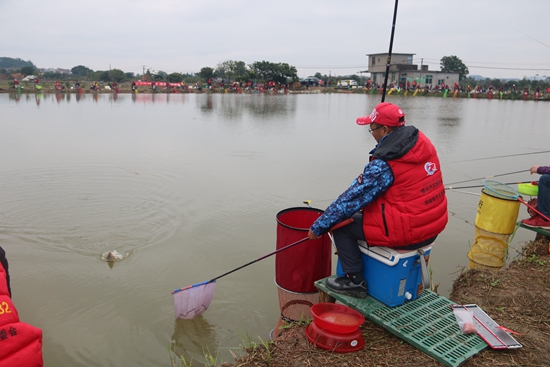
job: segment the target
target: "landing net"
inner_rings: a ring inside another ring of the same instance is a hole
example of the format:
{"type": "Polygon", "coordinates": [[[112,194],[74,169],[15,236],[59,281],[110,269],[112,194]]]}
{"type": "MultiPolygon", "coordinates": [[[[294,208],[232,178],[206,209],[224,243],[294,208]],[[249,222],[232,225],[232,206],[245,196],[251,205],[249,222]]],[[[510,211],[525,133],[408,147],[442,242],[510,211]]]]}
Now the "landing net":
{"type": "Polygon", "coordinates": [[[186,319],[191,319],[204,313],[209,306],[213,298],[216,284],[214,280],[214,282],[205,283],[188,287],[180,291],[173,293],[174,299],[175,318],[186,319]]]}
{"type": "Polygon", "coordinates": [[[484,187],[489,191],[485,191],[487,194],[498,198],[510,200],[517,200],[519,195],[517,191],[513,188],[503,183],[497,181],[491,180],[484,181],[484,187]]]}

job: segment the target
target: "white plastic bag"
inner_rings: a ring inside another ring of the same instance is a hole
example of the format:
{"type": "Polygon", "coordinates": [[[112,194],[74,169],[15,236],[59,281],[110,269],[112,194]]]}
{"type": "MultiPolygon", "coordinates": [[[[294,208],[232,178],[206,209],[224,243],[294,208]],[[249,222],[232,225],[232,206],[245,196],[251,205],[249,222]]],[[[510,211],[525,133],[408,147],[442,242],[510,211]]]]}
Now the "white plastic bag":
{"type": "Polygon", "coordinates": [[[458,324],[463,334],[467,334],[476,333],[476,327],[474,321],[474,317],[472,313],[468,310],[463,308],[453,308],[453,312],[456,318],[458,324]]]}

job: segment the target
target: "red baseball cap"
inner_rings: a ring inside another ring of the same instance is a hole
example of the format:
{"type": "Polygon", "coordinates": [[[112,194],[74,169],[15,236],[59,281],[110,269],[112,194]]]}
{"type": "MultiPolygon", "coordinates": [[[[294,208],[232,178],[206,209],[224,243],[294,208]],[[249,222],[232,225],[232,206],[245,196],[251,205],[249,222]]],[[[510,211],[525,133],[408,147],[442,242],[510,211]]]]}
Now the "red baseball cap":
{"type": "Polygon", "coordinates": [[[405,115],[401,108],[391,103],[387,102],[384,102],[377,105],[369,116],[365,116],[357,118],[356,123],[359,125],[365,125],[375,123],[382,125],[389,126],[401,126],[405,125],[405,115]]]}

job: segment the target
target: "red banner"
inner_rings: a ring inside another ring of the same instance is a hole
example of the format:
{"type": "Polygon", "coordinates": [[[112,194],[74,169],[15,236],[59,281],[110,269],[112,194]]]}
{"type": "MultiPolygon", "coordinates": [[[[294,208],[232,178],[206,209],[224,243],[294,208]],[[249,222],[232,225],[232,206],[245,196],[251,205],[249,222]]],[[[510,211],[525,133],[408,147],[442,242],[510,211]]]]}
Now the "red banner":
{"type": "Polygon", "coordinates": [[[167,87],[165,86],[176,87],[181,86],[181,83],[174,83],[159,81],[160,82],[144,81],[136,81],[133,83],[137,86],[152,86],[153,82],[157,87],[167,87]]]}

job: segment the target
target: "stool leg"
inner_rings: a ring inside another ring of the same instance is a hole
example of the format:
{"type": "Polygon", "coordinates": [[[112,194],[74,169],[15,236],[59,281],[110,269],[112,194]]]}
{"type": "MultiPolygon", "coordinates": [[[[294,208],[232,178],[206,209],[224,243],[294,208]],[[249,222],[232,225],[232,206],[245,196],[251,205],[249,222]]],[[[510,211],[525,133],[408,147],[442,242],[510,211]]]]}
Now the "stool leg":
{"type": "Polygon", "coordinates": [[[336,299],[330,295],[326,293],[321,290],[319,290],[320,302],[325,303],[335,303],[336,301],[336,299]]]}

